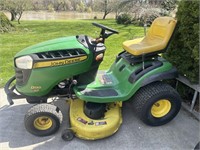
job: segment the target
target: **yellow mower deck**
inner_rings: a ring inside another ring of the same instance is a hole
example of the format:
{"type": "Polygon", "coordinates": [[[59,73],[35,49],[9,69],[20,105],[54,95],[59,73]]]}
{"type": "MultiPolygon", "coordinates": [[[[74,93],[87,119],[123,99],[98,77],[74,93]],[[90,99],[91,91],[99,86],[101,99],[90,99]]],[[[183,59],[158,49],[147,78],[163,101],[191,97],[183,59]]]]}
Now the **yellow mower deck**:
{"type": "Polygon", "coordinates": [[[97,120],[91,119],[86,116],[83,111],[84,105],[84,101],[80,100],[75,100],[70,102],[70,116],[71,128],[77,137],[84,139],[90,140],[94,140],[104,138],[109,136],[115,133],[119,128],[122,122],[121,109],[121,103],[112,103],[108,105],[108,108],[106,113],[105,114],[104,118],[99,119],[97,120]]]}

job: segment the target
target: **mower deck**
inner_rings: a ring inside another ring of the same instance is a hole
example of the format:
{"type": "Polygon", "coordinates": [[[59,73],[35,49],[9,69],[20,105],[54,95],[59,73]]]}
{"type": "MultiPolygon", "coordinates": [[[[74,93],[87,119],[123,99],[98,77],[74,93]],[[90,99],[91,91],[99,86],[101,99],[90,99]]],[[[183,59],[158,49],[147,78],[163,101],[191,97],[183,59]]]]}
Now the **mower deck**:
{"type": "Polygon", "coordinates": [[[83,110],[84,106],[84,101],[80,100],[71,100],[70,105],[70,117],[71,129],[75,134],[78,137],[84,139],[91,140],[95,140],[103,138],[110,136],[116,132],[119,128],[122,122],[121,109],[121,107],[122,103],[117,103],[119,102],[107,104],[109,105],[107,107],[107,112],[106,112],[104,117],[100,119],[97,120],[89,118],[85,115],[83,110]]]}

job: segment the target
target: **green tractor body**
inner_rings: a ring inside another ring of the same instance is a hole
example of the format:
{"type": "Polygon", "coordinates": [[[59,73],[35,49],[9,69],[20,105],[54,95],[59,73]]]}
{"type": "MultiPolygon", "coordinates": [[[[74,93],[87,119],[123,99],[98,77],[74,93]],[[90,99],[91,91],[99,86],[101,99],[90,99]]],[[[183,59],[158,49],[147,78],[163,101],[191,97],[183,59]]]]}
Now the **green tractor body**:
{"type": "MultiPolygon", "coordinates": [[[[105,71],[99,72],[94,82],[91,83],[87,85],[78,86],[74,87],[76,95],[81,99],[85,101],[100,103],[105,103],[119,101],[125,101],[130,99],[135,93],[138,89],[152,82],[157,81],[159,80],[154,78],[162,74],[165,79],[171,77],[166,75],[170,72],[173,74],[176,72],[175,70],[170,63],[164,60],[160,61],[149,61],[143,64],[138,64],[133,66],[133,65],[123,58],[121,58],[114,63],[113,64],[109,70],[105,71]]],[[[126,55],[126,52],[125,54],[122,55],[126,55]]]]}
{"type": "Polygon", "coordinates": [[[144,63],[133,64],[130,59],[131,55],[123,51],[118,57],[109,70],[105,71],[101,71],[97,74],[98,68],[103,58],[96,60],[97,55],[103,55],[105,51],[105,45],[93,45],[96,47],[89,46],[89,38],[86,36],[74,36],[72,37],[60,38],[41,43],[27,48],[16,54],[15,59],[29,55],[33,60],[32,69],[22,69],[15,67],[16,75],[16,90],[26,96],[48,96],[59,91],[58,88],[64,89],[70,79],[76,79],[77,83],[74,87],[74,91],[79,98],[85,101],[100,103],[104,103],[118,101],[123,101],[127,100],[141,87],[147,84],[151,80],[150,78],[155,75],[160,73],[164,74],[174,69],[171,64],[163,59],[159,61],[151,60],[147,61],[144,63]],[[63,83],[65,85],[58,85],[63,83]]]}
{"type": "Polygon", "coordinates": [[[53,134],[58,130],[63,118],[59,108],[57,106],[47,103],[48,98],[53,97],[53,101],[57,98],[65,97],[70,103],[70,107],[69,116],[71,128],[67,128],[61,137],[65,140],[71,140],[74,134],[80,138],[93,140],[103,138],[111,135],[117,131],[122,122],[121,108],[123,101],[132,100],[134,104],[134,109],[142,121],[148,125],[155,126],[166,124],[174,118],[180,110],[181,102],[179,94],[169,85],[162,82],[163,80],[176,78],[178,74],[176,68],[173,67],[171,63],[160,57],[160,53],[166,50],[176,25],[176,20],[170,17],[160,17],[155,20],[149,30],[148,34],[143,39],[130,40],[123,43],[123,51],[117,55],[115,60],[108,70],[98,71],[99,66],[103,60],[106,48],[104,44],[106,39],[113,34],[117,34],[119,32],[100,24],[94,23],[92,24],[102,29],[99,37],[94,39],[85,35],[80,35],[60,38],[48,41],[26,48],[15,55],[14,59],[15,75],[6,83],[5,90],[9,103],[13,105],[13,99],[26,98],[28,103],[40,103],[30,109],[26,115],[24,120],[26,129],[31,133],[38,136],[44,136],[53,134]],[[12,86],[13,80],[16,80],[16,84],[12,86]]]}

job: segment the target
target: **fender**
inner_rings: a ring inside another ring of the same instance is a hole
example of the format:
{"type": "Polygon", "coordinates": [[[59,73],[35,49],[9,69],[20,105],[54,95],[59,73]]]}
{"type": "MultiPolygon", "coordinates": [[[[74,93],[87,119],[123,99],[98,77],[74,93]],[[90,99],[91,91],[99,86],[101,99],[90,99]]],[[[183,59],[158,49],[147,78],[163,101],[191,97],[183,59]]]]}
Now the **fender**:
{"type": "Polygon", "coordinates": [[[152,75],[149,77],[143,80],[141,85],[142,87],[153,82],[158,81],[169,79],[173,79],[177,77],[178,77],[178,72],[176,68],[174,66],[172,69],[165,72],[160,73],[152,75]]]}

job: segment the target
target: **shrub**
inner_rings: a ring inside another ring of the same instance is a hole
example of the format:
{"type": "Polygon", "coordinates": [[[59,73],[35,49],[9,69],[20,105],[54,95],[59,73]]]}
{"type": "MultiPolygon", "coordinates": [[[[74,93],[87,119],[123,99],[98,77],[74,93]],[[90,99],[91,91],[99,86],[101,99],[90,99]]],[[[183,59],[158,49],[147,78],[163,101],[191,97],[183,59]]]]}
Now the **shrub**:
{"type": "Polygon", "coordinates": [[[0,32],[5,33],[3,32],[8,32],[14,30],[14,27],[9,20],[6,15],[2,12],[0,12],[0,32]]]}
{"type": "Polygon", "coordinates": [[[171,44],[165,56],[166,58],[176,66],[180,74],[184,75],[192,82],[199,82],[199,1],[180,1],[177,14],[177,19],[178,23],[177,24],[177,28],[173,39],[172,40],[171,44]]]}
{"type": "Polygon", "coordinates": [[[145,20],[146,20],[146,24],[149,28],[150,27],[153,21],[158,17],[160,16],[156,14],[151,14],[146,17],[148,18],[146,18],[143,16],[139,19],[140,21],[140,26],[144,26],[145,20]]]}
{"type": "Polygon", "coordinates": [[[136,26],[142,26],[143,27],[144,26],[144,22],[139,20],[140,19],[135,19],[135,17],[132,21],[132,25],[133,24],[136,26]]]}
{"type": "Polygon", "coordinates": [[[132,24],[136,25],[137,26],[142,26],[143,27],[145,23],[145,19],[146,20],[146,24],[149,28],[150,27],[153,21],[158,17],[159,17],[159,15],[153,14],[152,15],[148,15],[146,19],[144,16],[142,16],[139,18],[133,18],[132,20],[132,24]]]}
{"type": "Polygon", "coordinates": [[[146,22],[148,26],[152,26],[151,25],[156,18],[160,16],[155,14],[153,15],[149,15],[147,19],[147,22],[146,22]]]}
{"type": "Polygon", "coordinates": [[[132,23],[132,18],[130,14],[124,13],[122,14],[120,14],[116,19],[117,24],[122,24],[127,25],[132,23]]]}

